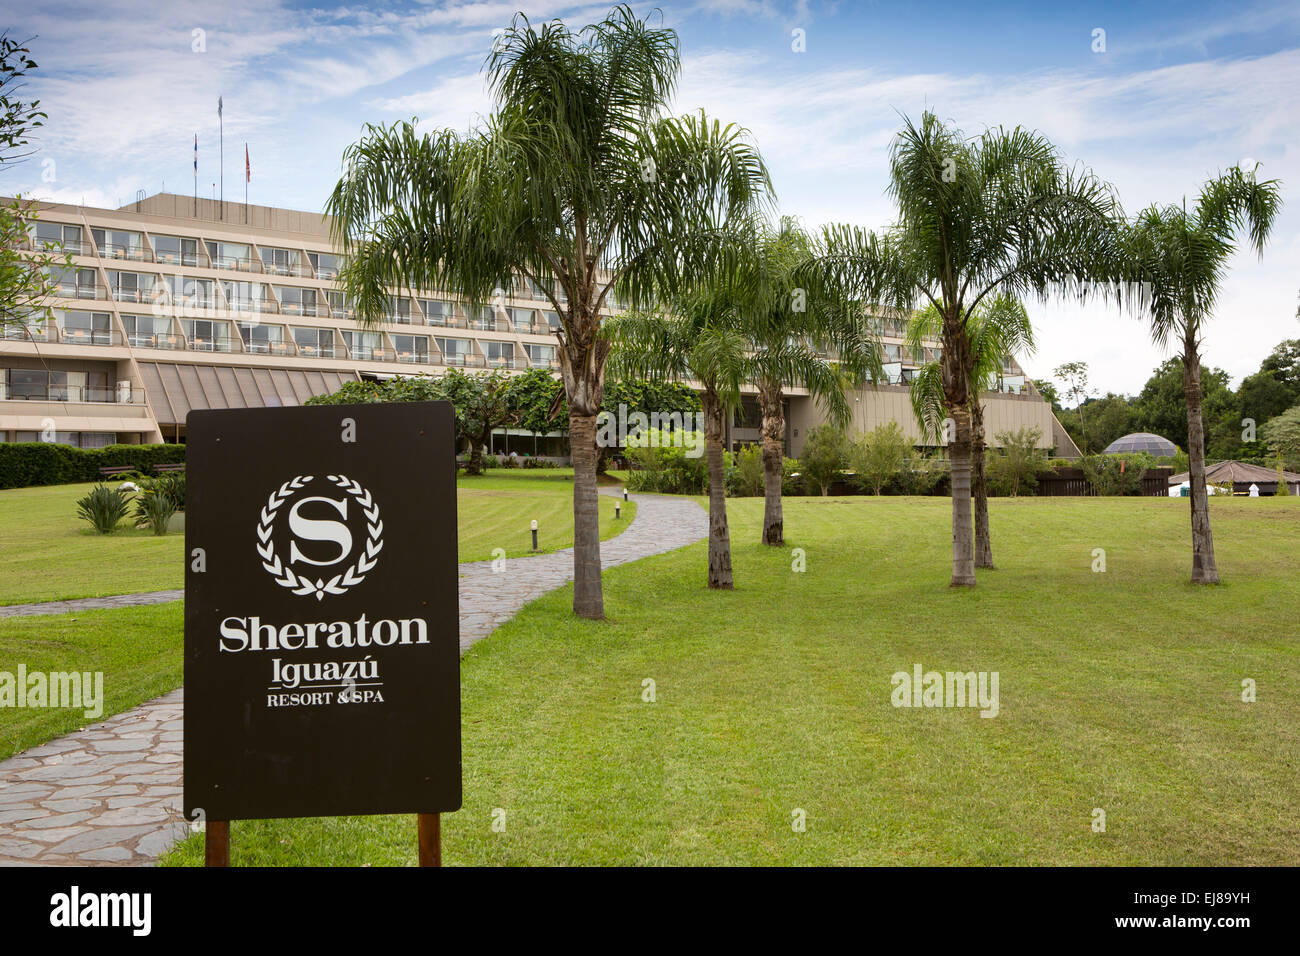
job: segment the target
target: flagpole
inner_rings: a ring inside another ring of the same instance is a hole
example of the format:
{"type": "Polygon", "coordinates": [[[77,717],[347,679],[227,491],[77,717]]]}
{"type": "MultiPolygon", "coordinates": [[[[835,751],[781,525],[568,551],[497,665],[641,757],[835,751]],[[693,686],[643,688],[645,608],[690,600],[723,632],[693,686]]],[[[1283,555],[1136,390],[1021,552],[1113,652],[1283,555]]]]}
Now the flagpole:
{"type": "Polygon", "coordinates": [[[197,134],[195,134],[194,145],[194,157],[193,161],[194,173],[194,216],[197,220],[197,163],[198,155],[197,134]]]}
{"type": "Polygon", "coordinates": [[[223,108],[222,99],[219,95],[219,105],[218,109],[219,121],[219,169],[220,193],[219,218],[224,220],[224,141],[223,108]]]}
{"type": "Polygon", "coordinates": [[[249,164],[248,144],[246,141],[246,172],[245,195],[245,224],[249,224],[249,210],[248,206],[249,202],[248,197],[249,180],[251,179],[251,168],[249,164]]]}

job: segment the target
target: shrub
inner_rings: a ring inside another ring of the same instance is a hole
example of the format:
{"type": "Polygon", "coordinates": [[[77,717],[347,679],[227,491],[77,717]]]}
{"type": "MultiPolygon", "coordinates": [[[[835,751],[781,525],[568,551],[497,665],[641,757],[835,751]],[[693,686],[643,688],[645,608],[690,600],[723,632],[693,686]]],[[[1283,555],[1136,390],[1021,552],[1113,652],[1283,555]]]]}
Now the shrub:
{"type": "Polygon", "coordinates": [[[113,488],[100,484],[78,501],[78,517],[91,523],[97,532],[104,534],[112,533],[120,521],[125,517],[132,499],[129,492],[121,488],[113,488]]]}
{"type": "Polygon", "coordinates": [[[907,454],[912,451],[912,445],[896,422],[890,421],[863,435],[850,445],[848,452],[849,461],[854,473],[850,480],[855,486],[864,490],[869,489],[876,495],[880,495],[883,486],[902,471],[907,454]]]}
{"type": "Polygon", "coordinates": [[[801,470],[808,479],[819,488],[823,496],[828,495],[831,484],[838,479],[848,463],[848,441],[844,431],[829,424],[813,427],[809,432],[800,463],[801,470]]]}
{"type": "Polygon", "coordinates": [[[765,492],[765,475],[761,445],[750,445],[741,448],[731,456],[733,467],[730,471],[727,491],[729,495],[740,497],[762,496],[765,492]]]}
{"type": "Polygon", "coordinates": [[[706,459],[704,455],[693,458],[687,457],[687,451],[692,447],[702,447],[702,436],[695,432],[675,436],[678,443],[684,442],[687,447],[672,444],[673,436],[665,430],[654,441],[641,445],[629,445],[626,451],[629,462],[635,466],[630,472],[626,484],[629,490],[670,494],[702,494],[706,492],[708,483],[706,459]]]}
{"type": "Polygon", "coordinates": [[[1101,496],[1142,495],[1142,478],[1155,459],[1143,453],[1106,454],[1083,456],[1078,463],[1094,494],[1101,496]]]}
{"type": "Polygon", "coordinates": [[[899,474],[897,483],[900,493],[907,495],[931,495],[944,493],[942,490],[949,478],[949,470],[946,462],[932,458],[913,458],[899,474]]]}
{"type": "Polygon", "coordinates": [[[149,528],[157,537],[167,534],[169,522],[178,509],[177,501],[160,486],[144,487],[136,499],[135,524],[138,528],[149,528]]]}
{"type": "MultiPolygon", "coordinates": [[[[1038,482],[1037,474],[1046,467],[1046,455],[1037,447],[1042,432],[1037,428],[1022,428],[1014,432],[1006,431],[997,433],[995,439],[1000,447],[995,450],[990,449],[986,457],[986,478],[990,494],[997,495],[1017,496],[1021,493],[1032,493],[1038,482]]],[[[1137,484],[1140,491],[1140,476],[1137,484]]]]}
{"type": "Polygon", "coordinates": [[[184,464],[186,447],[182,444],[140,445],[113,445],[97,449],[83,449],[49,442],[25,442],[21,443],[0,443],[0,489],[94,481],[98,479],[100,467],[129,466],[142,475],[150,473],[157,464],[184,464]]]}

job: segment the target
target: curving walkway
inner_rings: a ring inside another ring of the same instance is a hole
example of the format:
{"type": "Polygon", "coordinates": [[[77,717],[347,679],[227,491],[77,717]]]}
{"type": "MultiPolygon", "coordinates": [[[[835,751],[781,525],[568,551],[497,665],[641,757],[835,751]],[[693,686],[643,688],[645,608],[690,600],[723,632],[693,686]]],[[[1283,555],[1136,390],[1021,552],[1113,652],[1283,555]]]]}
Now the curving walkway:
{"type": "MultiPolygon", "coordinates": [[[[183,721],[183,691],[179,689],[153,701],[0,762],[0,865],[149,865],[188,830],[181,813],[183,721]]],[[[494,571],[493,561],[460,564],[460,646],[462,654],[534,599],[572,580],[572,548],[534,557],[507,559],[494,571]]],[[[628,529],[601,544],[602,567],[608,568],[693,543],[707,536],[707,515],[693,500],[633,494],[638,512],[628,529]]],[[[0,608],[0,617],[65,613],[80,609],[125,607],[183,599],[183,591],[165,591],[0,608]]],[[[603,487],[602,494],[621,495],[621,489],[603,487]]]]}

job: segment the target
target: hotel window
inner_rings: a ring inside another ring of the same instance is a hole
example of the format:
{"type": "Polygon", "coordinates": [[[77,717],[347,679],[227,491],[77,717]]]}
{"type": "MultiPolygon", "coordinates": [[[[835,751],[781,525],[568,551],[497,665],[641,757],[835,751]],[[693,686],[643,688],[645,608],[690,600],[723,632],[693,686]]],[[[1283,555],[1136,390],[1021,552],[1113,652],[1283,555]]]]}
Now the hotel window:
{"type": "Polygon", "coordinates": [[[118,301],[137,302],[147,301],[155,290],[155,284],[165,284],[165,279],[154,275],[108,270],[107,274],[110,298],[118,301]]]}
{"type": "Polygon", "coordinates": [[[131,346],[149,348],[175,348],[180,344],[178,338],[172,334],[171,319],[163,317],[134,315],[123,315],[121,319],[126,332],[127,340],[131,346]]]}
{"type": "Polygon", "coordinates": [[[48,248],[61,246],[64,251],[73,254],[83,254],[82,241],[82,231],[80,226],[68,225],[50,222],[36,222],[33,234],[33,246],[48,248]]]}
{"type": "Polygon", "coordinates": [[[896,363],[901,361],[901,346],[892,344],[884,344],[884,362],[896,363]]]}
{"type": "Polygon", "coordinates": [[[317,315],[317,290],[291,287],[275,287],[275,291],[279,295],[282,310],[287,313],[310,315],[317,315]]]}
{"type": "Polygon", "coordinates": [[[240,322],[239,328],[245,351],[254,354],[284,354],[286,350],[284,339],[284,327],[276,325],[263,325],[254,323],[240,322]]]}
{"type": "Polygon", "coordinates": [[[293,328],[293,334],[294,340],[300,355],[312,357],[323,357],[330,358],[334,357],[334,330],[313,328],[293,328]]]}
{"type": "Polygon", "coordinates": [[[512,308],[508,310],[515,331],[526,333],[531,331],[533,324],[533,310],[522,308],[512,308]]]}
{"type": "Polygon", "coordinates": [[[213,280],[182,276],[164,276],[159,278],[159,284],[168,290],[173,306],[181,306],[191,309],[207,309],[216,308],[213,280]]]}
{"type": "Polygon", "coordinates": [[[330,311],[333,316],[337,318],[349,317],[352,313],[352,307],[345,293],[333,291],[327,292],[330,311]]]}
{"type": "Polygon", "coordinates": [[[553,367],[557,365],[557,353],[556,346],[546,345],[526,344],[524,347],[532,365],[544,367],[553,367]]]}
{"type": "Polygon", "coordinates": [[[467,309],[470,319],[470,328],[477,330],[490,331],[495,330],[496,315],[495,306],[470,307],[467,309]]]}
{"type": "Polygon", "coordinates": [[[83,268],[60,266],[53,266],[50,271],[51,279],[58,288],[58,294],[64,297],[77,298],[96,298],[96,270],[92,268],[83,268]]]}
{"type": "Polygon", "coordinates": [[[0,397],[11,400],[48,400],[49,390],[49,373],[44,370],[12,369],[3,370],[4,391],[0,397]]]}
{"type": "Polygon", "coordinates": [[[286,275],[291,273],[294,255],[289,249],[275,248],[262,248],[261,257],[265,271],[269,273],[286,275]]]}
{"type": "Polygon", "coordinates": [[[393,335],[393,340],[397,355],[397,360],[401,362],[428,363],[429,357],[429,340],[427,336],[393,335]]]}
{"type": "Polygon", "coordinates": [[[262,283],[250,282],[238,282],[223,280],[220,285],[228,307],[232,312],[242,313],[263,311],[266,301],[266,288],[262,283]]]}
{"type": "Polygon", "coordinates": [[[461,365],[470,364],[470,358],[473,354],[472,342],[466,339],[452,338],[436,338],[438,349],[442,352],[447,365],[461,365]]]}
{"type": "Polygon", "coordinates": [[[489,365],[505,367],[513,367],[515,353],[513,343],[497,341],[488,341],[481,343],[484,347],[489,365]]]}
{"type": "Polygon", "coordinates": [[[421,299],[420,303],[425,315],[427,324],[434,326],[445,326],[454,314],[452,303],[443,300],[421,299]]]}
{"type": "Polygon", "coordinates": [[[147,256],[142,233],[103,229],[92,229],[92,235],[102,257],[142,260],[147,256]]]}
{"type": "Polygon", "coordinates": [[[250,245],[244,244],[209,241],[206,244],[212,267],[220,269],[248,269],[251,262],[250,255],[250,245]]]}
{"type": "Polygon", "coordinates": [[[382,338],[381,334],[376,332],[360,332],[344,331],[343,336],[352,358],[370,360],[381,360],[383,351],[382,338]]]}
{"type": "Polygon", "coordinates": [[[343,265],[343,257],[334,254],[316,253],[308,252],[308,258],[312,271],[317,278],[324,279],[331,279],[337,276],[343,265]]]}
{"type": "Polygon", "coordinates": [[[542,314],[549,329],[553,331],[561,328],[561,321],[558,313],[551,311],[543,311],[542,314]]]}
{"type": "Polygon", "coordinates": [[[399,324],[410,324],[411,306],[411,299],[403,297],[391,296],[389,303],[389,313],[391,320],[399,324]]]}
{"type": "Polygon", "coordinates": [[[153,242],[156,262],[166,263],[187,266],[198,266],[198,240],[171,236],[153,236],[153,242]]]}
{"type": "Polygon", "coordinates": [[[234,344],[230,337],[228,323],[221,321],[190,319],[182,319],[182,327],[189,341],[190,348],[197,351],[226,352],[234,351],[234,344]]]}
{"type": "Polygon", "coordinates": [[[105,345],[113,344],[112,321],[110,314],[70,311],[55,316],[61,332],[61,341],[82,344],[105,345]]]}

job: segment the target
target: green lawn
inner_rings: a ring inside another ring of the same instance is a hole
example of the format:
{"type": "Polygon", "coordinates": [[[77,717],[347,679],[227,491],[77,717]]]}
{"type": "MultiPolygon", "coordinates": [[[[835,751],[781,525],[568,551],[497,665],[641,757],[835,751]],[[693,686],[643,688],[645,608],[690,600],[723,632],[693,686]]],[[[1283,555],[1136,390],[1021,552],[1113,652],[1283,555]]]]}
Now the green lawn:
{"type": "Polygon", "coordinates": [[[89,611],[65,615],[0,619],[0,670],[14,674],[21,663],[30,672],[103,672],[103,716],[87,720],[84,709],[0,707],[0,759],[119,713],[177,688],[182,682],[183,660],[183,611],[181,602],[108,611],[89,611]]]}
{"type": "MultiPolygon", "coordinates": [[[[76,516],[76,501],[94,486],[90,483],[0,491],[0,605],[79,598],[183,587],[183,534],[158,537],[125,524],[111,536],[98,535],[76,516]]],[[[458,477],[460,561],[488,560],[499,546],[512,557],[530,553],[530,520],[539,520],[541,550],[549,551],[573,545],[572,470],[495,470],[482,477],[458,477]]],[[[614,500],[601,498],[601,536],[607,538],[619,532],[635,514],[635,504],[627,503],[620,521],[614,521],[614,500]]]]}
{"type": "MultiPolygon", "coordinates": [[[[544,597],[471,651],[462,663],[465,807],[444,818],[444,860],[449,864],[1300,864],[1300,676],[1295,585],[1300,569],[1300,499],[1211,501],[1222,587],[1191,588],[1187,502],[1168,499],[998,499],[990,503],[997,571],[981,573],[977,590],[949,590],[950,531],[946,499],[809,498],[786,501],[787,549],[757,546],[761,500],[732,501],[736,592],[707,592],[703,543],[605,574],[607,623],[575,621],[567,588],[544,597]],[[891,675],[920,663],[927,669],[999,672],[1000,714],[987,720],[971,709],[904,709],[891,707],[891,675]],[[1242,703],[1242,679],[1257,681],[1258,702],[1242,703]],[[806,549],[807,572],[791,572],[794,547],[806,549]],[[1107,812],[1106,833],[1092,832],[1094,807],[1107,812]],[[1106,573],[1092,572],[1095,548],[1105,549],[1106,573]],[[657,701],[642,702],[645,680],[656,682],[657,701]],[[806,833],[791,828],[795,810],[806,813],[806,833]],[[496,809],[505,810],[505,832],[492,830],[496,809]]],[[[233,864],[413,864],[415,821],[405,816],[238,822],[231,828],[233,864]]],[[[201,863],[200,838],[174,849],[168,864],[201,863]]]]}

